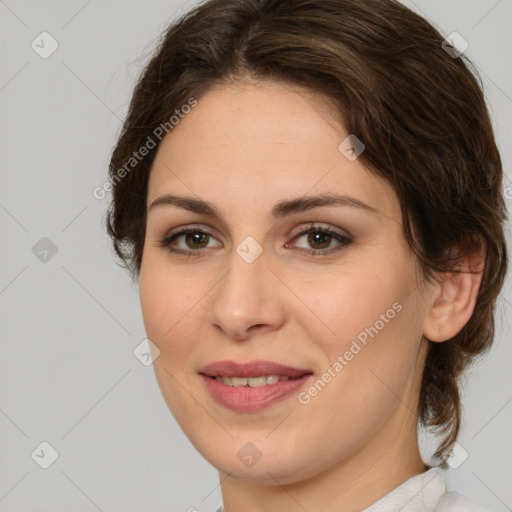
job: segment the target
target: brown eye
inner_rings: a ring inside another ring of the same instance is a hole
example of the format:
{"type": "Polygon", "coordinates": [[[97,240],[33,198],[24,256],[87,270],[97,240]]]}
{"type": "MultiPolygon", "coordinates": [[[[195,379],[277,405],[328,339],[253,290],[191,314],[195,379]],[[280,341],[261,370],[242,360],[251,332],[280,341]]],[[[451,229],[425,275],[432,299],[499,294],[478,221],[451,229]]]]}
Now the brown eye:
{"type": "Polygon", "coordinates": [[[198,232],[191,233],[185,233],[185,242],[188,248],[193,249],[203,248],[208,245],[209,237],[208,233],[198,232]]]}
{"type": "Polygon", "coordinates": [[[317,249],[323,249],[328,248],[333,238],[330,234],[323,232],[310,232],[308,235],[308,242],[312,248],[317,249]]]}
{"type": "Polygon", "coordinates": [[[304,230],[294,237],[293,246],[309,254],[321,256],[328,255],[341,250],[350,245],[353,241],[351,237],[342,234],[334,231],[329,228],[315,225],[313,225],[304,230]],[[305,242],[298,241],[305,237],[305,242]]]}
{"type": "MultiPolygon", "coordinates": [[[[168,252],[190,256],[197,256],[201,254],[205,248],[212,247],[210,242],[215,241],[214,237],[209,233],[198,228],[190,227],[170,234],[162,240],[159,241],[160,246],[167,248],[168,252]]],[[[217,244],[218,246],[222,244],[217,244]]]]}

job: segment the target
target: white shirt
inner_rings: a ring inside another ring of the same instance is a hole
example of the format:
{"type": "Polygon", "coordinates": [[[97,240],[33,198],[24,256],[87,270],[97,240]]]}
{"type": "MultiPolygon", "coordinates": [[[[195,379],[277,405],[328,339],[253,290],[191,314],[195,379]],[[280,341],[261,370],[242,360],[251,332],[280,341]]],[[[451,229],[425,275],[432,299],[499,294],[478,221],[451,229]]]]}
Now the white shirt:
{"type": "MultiPolygon", "coordinates": [[[[440,468],[431,468],[423,473],[412,477],[391,491],[362,512],[485,512],[473,504],[460,493],[453,491],[447,491],[444,479],[444,471],[440,468]]],[[[222,505],[215,512],[223,512],[222,505]]]]}

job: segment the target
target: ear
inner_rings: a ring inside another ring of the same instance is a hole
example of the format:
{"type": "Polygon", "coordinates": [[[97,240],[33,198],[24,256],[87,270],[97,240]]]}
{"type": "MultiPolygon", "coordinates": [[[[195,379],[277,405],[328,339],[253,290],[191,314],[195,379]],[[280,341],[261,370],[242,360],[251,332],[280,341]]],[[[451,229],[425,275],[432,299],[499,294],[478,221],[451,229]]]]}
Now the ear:
{"type": "Polygon", "coordinates": [[[432,342],[443,342],[457,335],[467,323],[473,314],[485,264],[485,248],[483,242],[473,241],[453,250],[452,254],[462,255],[461,263],[456,269],[460,271],[440,275],[436,284],[433,288],[433,292],[431,304],[426,316],[423,328],[423,335],[432,342]]]}

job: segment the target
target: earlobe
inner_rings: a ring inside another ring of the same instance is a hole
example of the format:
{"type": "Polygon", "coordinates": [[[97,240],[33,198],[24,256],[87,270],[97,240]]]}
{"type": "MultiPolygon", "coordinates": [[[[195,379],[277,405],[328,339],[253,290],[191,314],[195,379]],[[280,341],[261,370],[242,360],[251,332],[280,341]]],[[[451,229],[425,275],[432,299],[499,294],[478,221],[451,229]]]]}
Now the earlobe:
{"type": "Polygon", "coordinates": [[[485,260],[485,252],[479,243],[478,250],[473,245],[473,251],[465,255],[462,265],[458,267],[459,272],[447,273],[440,276],[435,291],[432,304],[425,319],[423,333],[426,338],[433,342],[442,342],[450,339],[457,335],[467,323],[473,314],[482,278],[485,260]]]}

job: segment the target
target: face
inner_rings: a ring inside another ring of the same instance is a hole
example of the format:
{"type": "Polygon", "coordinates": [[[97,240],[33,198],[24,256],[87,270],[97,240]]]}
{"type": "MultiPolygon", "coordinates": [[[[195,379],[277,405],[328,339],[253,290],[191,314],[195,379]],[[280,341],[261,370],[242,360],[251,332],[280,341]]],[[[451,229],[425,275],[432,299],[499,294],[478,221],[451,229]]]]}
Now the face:
{"type": "Polygon", "coordinates": [[[328,105],[305,90],[276,82],[219,86],[209,91],[160,144],[149,179],[147,228],[139,284],[141,304],[147,336],[161,352],[153,363],[160,389],[177,422],[201,454],[222,472],[243,480],[268,480],[270,475],[283,483],[297,482],[351,461],[383,456],[397,439],[397,432],[415,431],[416,417],[411,413],[417,401],[425,351],[422,329],[428,302],[420,285],[417,265],[404,239],[399,204],[390,185],[367,170],[360,158],[344,150],[348,134],[332,115],[328,105]]]}

